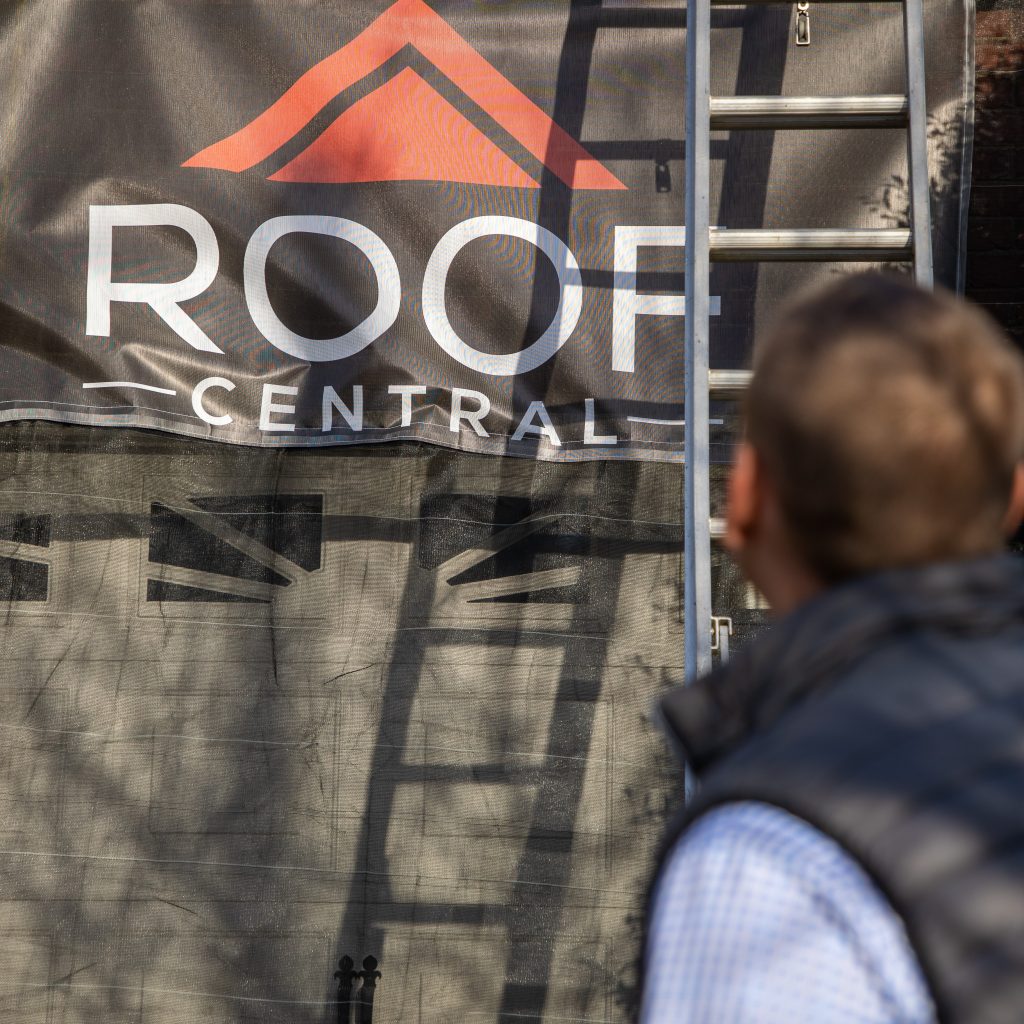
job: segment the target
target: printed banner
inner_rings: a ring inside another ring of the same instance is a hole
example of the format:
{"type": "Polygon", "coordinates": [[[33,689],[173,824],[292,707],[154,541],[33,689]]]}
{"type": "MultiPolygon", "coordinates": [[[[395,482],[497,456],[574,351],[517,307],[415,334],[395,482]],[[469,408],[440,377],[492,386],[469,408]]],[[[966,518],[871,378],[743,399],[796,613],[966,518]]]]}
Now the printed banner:
{"type": "MultiPolygon", "coordinates": [[[[418,439],[475,451],[545,458],[679,458],[683,437],[683,133],[685,8],[662,5],[376,0],[323,3],[140,3],[38,0],[9,6],[0,17],[0,417],[153,428],[236,443],[298,446],[418,439]]],[[[722,227],[880,227],[906,224],[906,135],[902,130],[714,133],[712,217],[722,227]]],[[[904,91],[902,11],[830,3],[812,11],[812,45],[794,47],[790,8],[715,11],[713,38],[715,94],[859,94],[904,91]]],[[[936,247],[940,280],[956,285],[965,185],[969,23],[963,0],[928,4],[929,105],[936,247]]],[[[712,273],[713,366],[744,367],[757,326],[787,290],[841,267],[722,265],[712,273]]]]}

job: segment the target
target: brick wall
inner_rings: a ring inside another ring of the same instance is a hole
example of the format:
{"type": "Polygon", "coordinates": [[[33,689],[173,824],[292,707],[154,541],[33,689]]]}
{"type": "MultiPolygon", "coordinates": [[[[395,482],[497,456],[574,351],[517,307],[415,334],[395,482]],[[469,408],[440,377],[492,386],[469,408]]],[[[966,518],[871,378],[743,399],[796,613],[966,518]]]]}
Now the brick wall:
{"type": "Polygon", "coordinates": [[[1024,342],[1024,0],[979,0],[976,35],[976,118],[972,192],[969,221],[966,293],[987,308],[1023,346],[1024,342]]]}

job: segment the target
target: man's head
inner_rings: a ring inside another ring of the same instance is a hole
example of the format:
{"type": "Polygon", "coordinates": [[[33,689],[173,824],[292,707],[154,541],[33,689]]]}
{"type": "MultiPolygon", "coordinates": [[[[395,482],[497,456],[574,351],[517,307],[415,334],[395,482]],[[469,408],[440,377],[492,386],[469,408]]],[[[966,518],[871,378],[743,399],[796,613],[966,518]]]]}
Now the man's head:
{"type": "Polygon", "coordinates": [[[970,557],[997,551],[1024,514],[1024,475],[1018,467],[1024,456],[1024,361],[985,314],[943,293],[929,293],[894,275],[864,274],[847,277],[790,305],[756,348],[753,380],[746,399],[746,433],[732,473],[726,543],[750,577],[780,611],[786,611],[818,589],[874,571],[970,557]]]}

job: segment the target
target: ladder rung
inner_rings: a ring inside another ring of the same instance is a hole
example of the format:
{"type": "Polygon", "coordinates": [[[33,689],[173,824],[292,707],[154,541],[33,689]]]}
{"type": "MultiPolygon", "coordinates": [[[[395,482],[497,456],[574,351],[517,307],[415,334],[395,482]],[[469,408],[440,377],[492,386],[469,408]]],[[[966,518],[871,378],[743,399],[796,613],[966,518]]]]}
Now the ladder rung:
{"type": "MultiPolygon", "coordinates": [[[[771,4],[792,6],[793,0],[710,0],[711,6],[762,6],[771,4]]],[[[856,5],[867,3],[900,3],[904,0],[852,0],[856,5]]],[[[816,3],[850,3],[850,0],[815,0],[816,3]]]]}
{"type": "Polygon", "coordinates": [[[778,261],[835,262],[876,262],[911,260],[913,253],[911,231],[903,229],[795,229],[787,230],[710,228],[710,259],[717,262],[774,262],[778,261]]]}
{"type": "Polygon", "coordinates": [[[864,96],[826,97],[810,96],[788,97],[760,96],[716,97],[710,98],[710,123],[712,129],[766,129],[889,128],[905,128],[908,123],[909,104],[906,95],[870,95],[864,96]]]}
{"type": "Polygon", "coordinates": [[[709,374],[709,391],[715,398],[735,398],[741,395],[748,387],[753,373],[748,370],[740,370],[710,369],[709,374]]]}

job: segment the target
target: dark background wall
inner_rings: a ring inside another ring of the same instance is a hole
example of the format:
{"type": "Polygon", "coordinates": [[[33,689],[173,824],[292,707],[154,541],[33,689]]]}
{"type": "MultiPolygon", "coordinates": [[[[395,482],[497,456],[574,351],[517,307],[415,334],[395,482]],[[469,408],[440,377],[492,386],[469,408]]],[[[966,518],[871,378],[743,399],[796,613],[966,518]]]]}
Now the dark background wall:
{"type": "Polygon", "coordinates": [[[978,0],[976,52],[976,122],[966,284],[966,293],[986,307],[1020,343],[1024,346],[1024,0],[978,0]]]}

